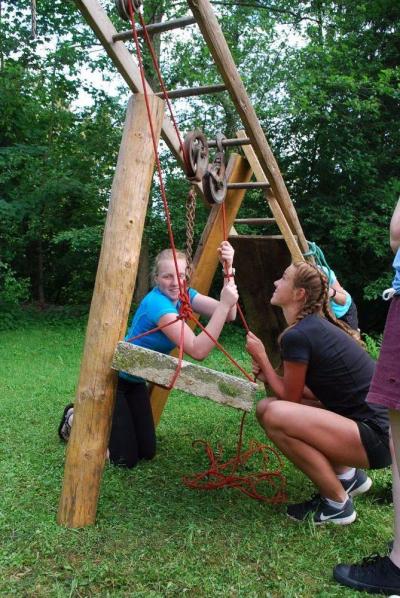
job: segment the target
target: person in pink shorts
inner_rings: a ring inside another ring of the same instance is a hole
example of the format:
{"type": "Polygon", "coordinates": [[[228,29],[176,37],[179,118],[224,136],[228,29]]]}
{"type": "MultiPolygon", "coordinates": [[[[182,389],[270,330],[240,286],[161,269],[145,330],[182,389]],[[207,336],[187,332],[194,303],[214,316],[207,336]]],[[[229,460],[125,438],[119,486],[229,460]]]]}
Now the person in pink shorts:
{"type": "Polygon", "coordinates": [[[389,411],[390,425],[393,444],[392,448],[393,456],[392,470],[393,480],[394,530],[394,541],[389,555],[368,557],[359,564],[353,565],[339,564],[334,569],[334,578],[340,583],[355,589],[373,593],[378,593],[386,595],[400,594],[400,479],[399,475],[400,461],[400,309],[400,198],[392,216],[390,227],[390,244],[395,256],[393,264],[395,272],[392,288],[384,292],[385,298],[390,298],[391,302],[385,327],[382,345],[380,354],[367,398],[368,402],[387,407],[389,411]]]}

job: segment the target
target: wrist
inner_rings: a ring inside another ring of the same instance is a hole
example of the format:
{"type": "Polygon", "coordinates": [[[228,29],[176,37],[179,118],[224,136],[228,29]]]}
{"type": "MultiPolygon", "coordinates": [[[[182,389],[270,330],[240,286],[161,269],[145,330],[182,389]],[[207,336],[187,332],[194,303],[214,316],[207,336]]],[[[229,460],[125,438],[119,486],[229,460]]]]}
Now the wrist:
{"type": "Polygon", "coordinates": [[[226,269],[223,269],[223,274],[224,278],[229,279],[234,277],[235,275],[235,268],[231,267],[226,269]]]}

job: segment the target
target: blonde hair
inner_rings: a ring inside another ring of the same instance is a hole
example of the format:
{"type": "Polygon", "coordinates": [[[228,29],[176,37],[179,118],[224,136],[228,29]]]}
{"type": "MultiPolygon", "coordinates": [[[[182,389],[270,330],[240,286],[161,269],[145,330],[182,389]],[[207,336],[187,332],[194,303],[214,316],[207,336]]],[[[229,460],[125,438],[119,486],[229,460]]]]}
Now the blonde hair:
{"type": "Polygon", "coordinates": [[[303,262],[296,262],[292,264],[295,269],[293,280],[293,284],[295,288],[303,288],[305,291],[305,302],[294,323],[283,332],[281,336],[290,328],[294,326],[306,316],[317,313],[322,313],[325,318],[330,322],[341,329],[354,339],[358,344],[364,347],[364,343],[361,340],[357,332],[345,323],[337,319],[333,314],[330,307],[328,294],[329,288],[328,279],[324,272],[308,262],[303,262]]]}
{"type": "MultiPolygon", "coordinates": [[[[159,273],[159,265],[162,260],[167,259],[173,259],[173,249],[165,249],[160,252],[156,256],[152,267],[150,277],[151,275],[151,283],[153,287],[157,285],[156,279],[159,273]]],[[[179,250],[175,250],[177,260],[182,259],[187,262],[187,259],[185,253],[179,250]]]]}

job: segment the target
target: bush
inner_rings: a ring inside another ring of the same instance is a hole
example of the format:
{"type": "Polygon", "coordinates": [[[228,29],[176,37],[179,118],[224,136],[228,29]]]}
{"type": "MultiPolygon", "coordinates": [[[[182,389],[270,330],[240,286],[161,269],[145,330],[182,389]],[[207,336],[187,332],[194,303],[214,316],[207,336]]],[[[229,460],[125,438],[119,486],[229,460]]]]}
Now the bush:
{"type": "Polygon", "coordinates": [[[18,319],[16,315],[20,303],[27,300],[29,296],[29,280],[22,278],[18,279],[9,265],[0,261],[0,330],[6,330],[15,328],[17,324],[18,319]]]}
{"type": "Polygon", "coordinates": [[[382,343],[382,339],[383,335],[380,335],[375,338],[365,334],[362,336],[366,346],[366,349],[369,354],[374,360],[378,359],[382,343]]]}

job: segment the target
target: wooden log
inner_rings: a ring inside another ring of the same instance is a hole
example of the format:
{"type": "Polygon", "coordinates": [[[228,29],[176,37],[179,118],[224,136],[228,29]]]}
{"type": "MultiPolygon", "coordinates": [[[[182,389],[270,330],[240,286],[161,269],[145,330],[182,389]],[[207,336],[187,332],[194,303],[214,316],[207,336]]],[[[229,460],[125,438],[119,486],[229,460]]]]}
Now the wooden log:
{"type": "MultiPolygon", "coordinates": [[[[249,412],[252,408],[258,384],[207,368],[187,361],[183,361],[179,375],[174,384],[175,389],[182,390],[196,396],[209,399],[220,404],[226,405],[249,412]]],[[[178,365],[177,358],[134,345],[128,342],[118,342],[112,363],[113,368],[145,379],[158,385],[169,386],[178,365]]]]}
{"type": "MultiPolygon", "coordinates": [[[[94,523],[102,473],[110,432],[116,380],[116,374],[110,367],[116,344],[124,336],[137,272],[141,242],[154,166],[154,152],[150,134],[144,96],[138,95],[129,102],[118,160],[114,178],[88,323],[74,412],[74,423],[67,450],[64,480],[58,514],[58,523],[70,527],[82,527],[94,523]]],[[[163,101],[152,95],[149,99],[155,134],[159,138],[163,117],[163,101]]]]}
{"type": "Polygon", "coordinates": [[[277,200],[292,231],[298,235],[300,245],[303,251],[308,251],[308,246],[294,207],[292,203],[275,158],[269,146],[254,109],[240,76],[224,36],[209,0],[188,0],[188,4],[194,15],[218,69],[225,83],[245,128],[247,135],[250,139],[263,170],[267,176],[277,200]]]}
{"type": "MultiPolygon", "coordinates": [[[[268,203],[272,213],[281,232],[284,237],[293,261],[305,261],[298,243],[292,231],[278,202],[275,197],[272,189],[268,189],[265,194],[268,203]]],[[[267,182],[267,178],[259,162],[254,150],[252,146],[244,146],[243,151],[254,172],[257,181],[263,182],[267,182]]],[[[237,132],[238,139],[239,138],[245,137],[246,133],[242,130],[237,132]]]]}
{"type": "MultiPolygon", "coordinates": [[[[191,282],[191,286],[203,294],[208,294],[219,262],[217,253],[217,249],[223,238],[222,217],[220,207],[216,205],[211,208],[210,213],[193,261],[194,269],[191,282]]],[[[228,182],[249,181],[252,175],[252,170],[247,161],[237,154],[231,154],[227,168],[228,182]]],[[[231,229],[245,195],[245,190],[233,190],[228,192],[225,200],[227,232],[231,229]]],[[[164,408],[168,399],[169,391],[158,386],[154,386],[151,393],[151,400],[154,423],[158,425],[164,408]]]]}

